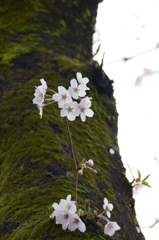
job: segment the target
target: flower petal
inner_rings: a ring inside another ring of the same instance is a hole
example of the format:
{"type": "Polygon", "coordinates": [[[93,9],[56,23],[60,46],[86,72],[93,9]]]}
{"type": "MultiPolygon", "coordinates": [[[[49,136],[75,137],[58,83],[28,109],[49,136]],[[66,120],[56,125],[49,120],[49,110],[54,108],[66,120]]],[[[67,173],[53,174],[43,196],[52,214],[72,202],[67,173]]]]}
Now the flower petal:
{"type": "Polygon", "coordinates": [[[59,94],[64,95],[66,93],[66,89],[62,86],[59,86],[58,89],[59,94]]]}
{"type": "Polygon", "coordinates": [[[62,98],[61,94],[57,93],[55,94],[53,94],[52,99],[56,101],[60,101],[62,98]]]}
{"type": "Polygon", "coordinates": [[[82,74],[78,72],[76,74],[77,79],[79,83],[82,83],[82,74]]]}
{"type": "Polygon", "coordinates": [[[73,79],[69,82],[71,83],[71,87],[76,88],[77,86],[77,80],[75,79],[73,79]]]}
{"type": "Polygon", "coordinates": [[[84,113],[85,112],[81,112],[80,116],[83,123],[84,122],[86,121],[86,117],[84,113]]]}
{"type": "Polygon", "coordinates": [[[94,113],[91,109],[85,109],[85,115],[88,117],[93,117],[94,113]]]}
{"type": "Polygon", "coordinates": [[[60,114],[61,117],[66,117],[68,113],[68,110],[66,109],[61,109],[60,114]]]}

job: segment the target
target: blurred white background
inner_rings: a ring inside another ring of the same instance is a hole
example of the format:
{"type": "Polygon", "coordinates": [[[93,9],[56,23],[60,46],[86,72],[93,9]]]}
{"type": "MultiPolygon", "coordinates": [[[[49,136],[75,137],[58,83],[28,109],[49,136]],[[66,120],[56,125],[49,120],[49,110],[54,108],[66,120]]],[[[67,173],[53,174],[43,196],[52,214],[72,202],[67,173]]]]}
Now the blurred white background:
{"type": "Polygon", "coordinates": [[[141,178],[145,178],[150,172],[151,176],[147,179],[152,188],[144,187],[134,194],[137,218],[146,240],[159,240],[159,223],[150,228],[159,217],[159,144],[158,146],[159,138],[159,0],[105,0],[99,5],[96,28],[94,39],[93,51],[94,53],[101,42],[100,51],[94,59],[101,63],[104,51],[105,53],[103,68],[110,79],[114,79],[114,95],[116,99],[117,106],[117,110],[119,114],[118,125],[118,141],[123,162],[126,169],[127,178],[132,182],[133,178],[127,164],[129,164],[135,177],[137,177],[137,168],[141,173],[141,178]],[[137,56],[127,61],[123,61],[123,58],[128,58],[137,56]]]}

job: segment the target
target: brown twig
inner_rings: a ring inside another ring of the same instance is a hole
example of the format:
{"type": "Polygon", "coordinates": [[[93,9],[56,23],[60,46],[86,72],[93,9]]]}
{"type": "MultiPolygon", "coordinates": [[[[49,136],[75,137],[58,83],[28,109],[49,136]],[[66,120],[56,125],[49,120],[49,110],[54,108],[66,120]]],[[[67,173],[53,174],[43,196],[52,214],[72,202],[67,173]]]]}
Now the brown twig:
{"type": "Polygon", "coordinates": [[[71,134],[69,128],[67,117],[65,117],[65,119],[66,123],[69,136],[70,140],[71,148],[72,155],[75,167],[76,180],[75,181],[75,196],[76,206],[77,204],[77,189],[78,177],[78,173],[76,161],[75,157],[74,152],[72,141],[71,134]]]}

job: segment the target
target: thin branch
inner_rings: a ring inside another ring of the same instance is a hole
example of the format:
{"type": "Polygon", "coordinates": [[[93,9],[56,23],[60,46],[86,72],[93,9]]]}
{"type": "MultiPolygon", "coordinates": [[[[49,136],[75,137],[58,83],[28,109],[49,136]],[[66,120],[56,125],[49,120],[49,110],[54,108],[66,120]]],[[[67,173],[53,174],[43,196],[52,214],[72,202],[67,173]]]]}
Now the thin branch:
{"type": "Polygon", "coordinates": [[[127,61],[139,56],[147,53],[155,50],[159,48],[157,43],[157,46],[154,48],[141,53],[135,55],[131,57],[125,57],[121,59],[115,60],[111,62],[106,63],[103,65],[110,64],[123,61],[127,61]]]}
{"type": "Polygon", "coordinates": [[[76,176],[75,183],[75,196],[76,206],[77,204],[77,189],[78,177],[78,173],[76,161],[75,157],[74,152],[72,141],[71,134],[69,128],[67,117],[65,117],[65,119],[66,123],[69,136],[70,140],[71,148],[72,155],[75,167],[75,172],[76,176]]]}

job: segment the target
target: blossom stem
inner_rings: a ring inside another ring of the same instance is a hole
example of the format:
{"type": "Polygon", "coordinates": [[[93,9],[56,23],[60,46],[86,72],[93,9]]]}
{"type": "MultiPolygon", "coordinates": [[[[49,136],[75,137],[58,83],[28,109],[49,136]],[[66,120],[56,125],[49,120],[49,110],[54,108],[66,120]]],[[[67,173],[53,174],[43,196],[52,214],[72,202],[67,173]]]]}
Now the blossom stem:
{"type": "Polygon", "coordinates": [[[101,214],[99,215],[98,216],[103,219],[108,223],[110,222],[109,219],[101,214]]]}
{"type": "Polygon", "coordinates": [[[50,101],[46,103],[45,102],[45,106],[47,106],[55,102],[56,101],[50,101]]]}
{"type": "Polygon", "coordinates": [[[75,167],[75,173],[76,177],[75,184],[75,195],[76,207],[77,205],[77,190],[78,176],[77,166],[75,157],[74,152],[72,141],[71,134],[69,128],[67,117],[65,117],[65,119],[66,123],[69,136],[70,140],[71,148],[72,155],[75,167]]]}

